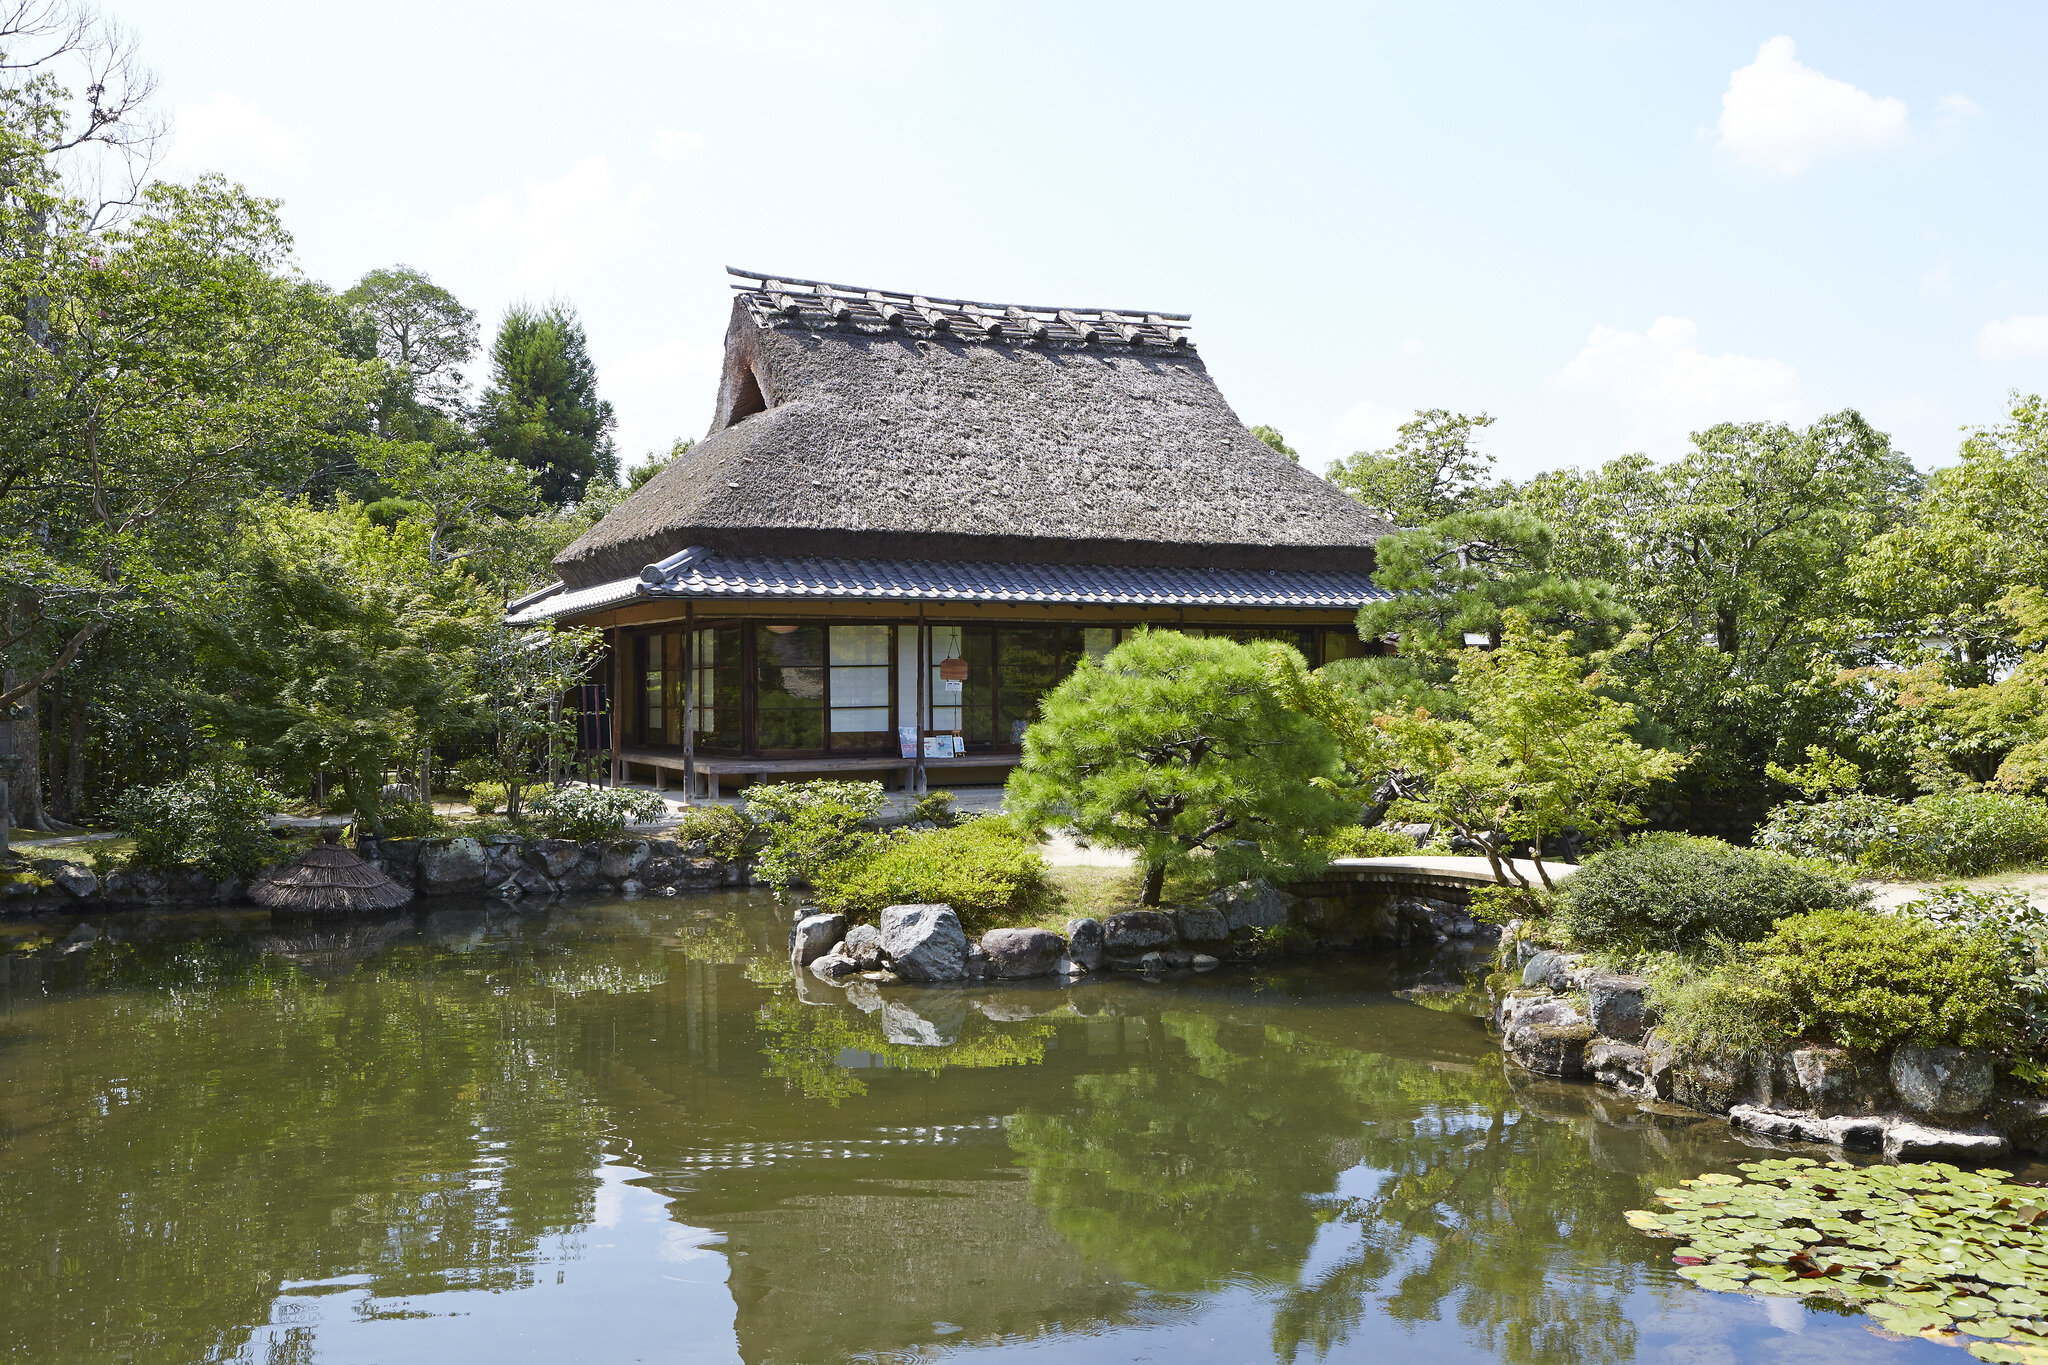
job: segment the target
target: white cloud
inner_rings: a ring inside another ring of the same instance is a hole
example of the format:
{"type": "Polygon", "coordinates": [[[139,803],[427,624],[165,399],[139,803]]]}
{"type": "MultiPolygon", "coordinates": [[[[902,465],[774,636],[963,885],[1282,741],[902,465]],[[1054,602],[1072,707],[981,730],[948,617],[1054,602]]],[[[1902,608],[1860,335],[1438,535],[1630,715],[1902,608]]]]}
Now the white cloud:
{"type": "Polygon", "coordinates": [[[1796,61],[1793,39],[1782,35],[1763,42],[1754,63],[1735,71],[1723,96],[1719,143],[1738,163],[1788,175],[1797,174],[1821,158],[1835,153],[1880,150],[1906,137],[1907,106],[1895,97],[1876,97],[1847,82],[1830,78],[1796,61]]]}
{"type": "Polygon", "coordinates": [[[660,127],[650,137],[648,146],[651,155],[661,162],[673,162],[702,151],[705,144],[703,136],[698,132],[660,127]]]}
{"type": "Polygon", "coordinates": [[[1797,420],[1803,411],[1797,370],[1778,360],[1727,353],[1712,356],[1698,348],[1698,325],[1687,317],[1661,317],[1642,333],[1604,326],[1594,327],[1582,349],[1551,381],[1558,387],[1609,399],[1622,409],[1626,422],[1625,446],[1667,454],[1684,445],[1689,433],[1721,421],[1797,420]]]}
{"type": "Polygon", "coordinates": [[[178,105],[174,113],[173,164],[200,170],[238,171],[247,167],[275,167],[295,161],[303,151],[300,135],[255,105],[225,90],[218,90],[203,102],[178,105]]]}
{"type": "Polygon", "coordinates": [[[1985,323],[1980,332],[1977,345],[1980,354],[1989,359],[2002,360],[2048,356],[2048,315],[2015,315],[1985,323]]]}
{"type": "Polygon", "coordinates": [[[663,449],[678,436],[700,436],[710,423],[723,361],[723,346],[673,337],[599,363],[600,390],[624,415],[617,437],[620,450],[631,460],[649,450],[663,449]]]}
{"type": "Polygon", "coordinates": [[[1960,93],[1953,93],[1941,97],[1937,102],[1937,125],[1946,128],[1953,128],[1983,113],[1983,108],[1967,96],[1960,93]]]}
{"type": "Polygon", "coordinates": [[[1393,442],[1400,424],[1413,414],[1368,401],[1358,402],[1327,424],[1298,431],[1283,427],[1288,442],[1301,452],[1302,466],[1320,475],[1330,463],[1363,449],[1384,448],[1393,442]]]}
{"type": "Polygon", "coordinates": [[[613,253],[646,230],[647,185],[621,186],[603,154],[579,159],[562,177],[549,181],[527,181],[517,190],[490,195],[453,214],[440,225],[437,234],[441,252],[464,260],[484,260],[512,290],[541,291],[555,289],[613,253]]]}

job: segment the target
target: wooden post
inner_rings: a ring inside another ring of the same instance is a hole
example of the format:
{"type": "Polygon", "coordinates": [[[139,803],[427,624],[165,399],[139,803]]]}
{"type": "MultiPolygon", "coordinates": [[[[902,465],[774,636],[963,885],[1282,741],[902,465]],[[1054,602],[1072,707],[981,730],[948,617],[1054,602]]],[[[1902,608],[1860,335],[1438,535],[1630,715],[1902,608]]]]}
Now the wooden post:
{"type": "Polygon", "coordinates": [[[684,790],[684,803],[686,807],[693,805],[696,797],[697,783],[694,749],[694,739],[697,704],[697,672],[695,654],[694,602],[686,602],[685,628],[682,653],[684,674],[683,731],[685,785],[684,790]]]}
{"type": "Polygon", "coordinates": [[[916,648],[917,672],[913,793],[919,796],[924,795],[928,786],[925,762],[925,741],[927,714],[927,695],[929,669],[926,656],[927,640],[923,606],[920,602],[915,628],[917,637],[916,648]]]}
{"type": "Polygon", "coordinates": [[[622,649],[624,630],[616,626],[611,629],[612,643],[612,683],[609,700],[611,753],[611,782],[613,786],[620,786],[624,780],[625,765],[621,756],[623,740],[623,705],[627,668],[622,649]]]}

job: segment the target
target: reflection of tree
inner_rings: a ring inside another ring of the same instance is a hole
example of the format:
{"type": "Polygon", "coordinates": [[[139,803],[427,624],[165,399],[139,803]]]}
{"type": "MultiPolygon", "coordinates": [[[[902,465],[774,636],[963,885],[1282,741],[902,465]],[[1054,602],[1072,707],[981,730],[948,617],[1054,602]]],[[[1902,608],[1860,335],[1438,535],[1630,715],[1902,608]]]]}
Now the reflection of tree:
{"type": "Polygon", "coordinates": [[[137,1358],[207,1360],[240,1352],[250,1323],[265,1322],[279,1279],[368,1273],[370,1292],[384,1297],[460,1286],[503,1289],[528,1283],[541,1241],[589,1221],[601,1122],[571,1063],[577,1037],[557,1016],[543,967],[547,946],[511,941],[456,962],[409,941],[324,983],[288,957],[261,955],[247,938],[160,945],[102,945],[51,970],[54,999],[0,1025],[0,1267],[0,1355],[24,1359],[110,1358],[118,1340],[137,1358]]]}
{"type": "Polygon", "coordinates": [[[1363,1053],[1293,1046],[1285,1035],[1262,1029],[1226,1029],[1216,1016],[1168,1013],[1159,1022],[1182,1051],[1157,1050],[1140,1065],[1114,1073],[1080,1077],[1074,1082],[1071,1107],[1057,1112],[1027,1111],[1011,1119],[1008,1138],[1031,1172],[1032,1196],[1077,1248],[1116,1266],[1125,1277],[1168,1290],[1202,1290],[1236,1274],[1292,1279],[1318,1227],[1310,1195],[1330,1189],[1346,1163],[1336,1155],[1337,1140],[1356,1132],[1360,1114],[1347,1097],[1347,1073],[1373,1062],[1363,1053]]]}
{"type": "Polygon", "coordinates": [[[823,1099],[836,1106],[843,1099],[867,1094],[867,1084],[843,1064],[847,1053],[866,1054],[869,1065],[934,1074],[950,1069],[1027,1065],[1042,1062],[1054,1024],[1041,1020],[996,1024],[969,1013],[957,1041],[943,1046],[913,1046],[888,1041],[876,1016],[863,1014],[837,1004],[817,1008],[789,998],[777,998],[762,1007],[759,1017],[767,1076],[781,1079],[809,1099],[823,1099]]]}

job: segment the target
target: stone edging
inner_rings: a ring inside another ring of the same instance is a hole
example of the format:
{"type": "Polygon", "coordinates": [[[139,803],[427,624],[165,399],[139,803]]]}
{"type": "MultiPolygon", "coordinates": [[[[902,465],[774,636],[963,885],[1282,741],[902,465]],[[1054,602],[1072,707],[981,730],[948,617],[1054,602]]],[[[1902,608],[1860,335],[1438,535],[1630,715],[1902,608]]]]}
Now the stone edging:
{"type": "Polygon", "coordinates": [[[1988,1054],[1955,1048],[1902,1045],[1879,1057],[1828,1045],[1797,1043],[1774,1055],[1685,1056],[1659,1035],[1645,977],[1600,972],[1584,966],[1581,955],[1543,947],[1519,936],[1511,923],[1504,935],[1490,1021],[1509,1060],[1536,1074],[1595,1083],[1648,1102],[1665,1102],[1728,1117],[1732,1125],[1765,1137],[1824,1143],[1855,1151],[1880,1151],[1894,1159],[1981,1162],[2018,1152],[2048,1155],[2048,1101],[1997,1076],[1988,1054]]]}

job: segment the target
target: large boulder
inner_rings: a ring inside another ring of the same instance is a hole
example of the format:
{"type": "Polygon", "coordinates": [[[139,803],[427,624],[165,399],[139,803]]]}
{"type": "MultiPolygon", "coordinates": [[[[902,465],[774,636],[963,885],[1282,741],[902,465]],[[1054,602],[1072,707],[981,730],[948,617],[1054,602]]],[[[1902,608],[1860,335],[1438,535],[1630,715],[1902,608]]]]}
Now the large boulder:
{"type": "Polygon", "coordinates": [[[1894,1121],[1886,1127],[1884,1135],[1884,1152],[1890,1159],[1910,1161],[1948,1161],[1981,1162],[2000,1158],[2009,1151],[2009,1143],[2002,1134],[1983,1130],[1962,1131],[1936,1128],[1906,1121],[1894,1121]]]}
{"type": "Polygon", "coordinates": [[[1994,1077],[1990,1059],[1986,1054],[1957,1048],[1908,1044],[1895,1048],[1890,1063],[1890,1079],[1894,1093],[1907,1108],[1924,1114],[1957,1116],[1978,1112],[1990,1101],[1994,1077]]]}
{"type": "Polygon", "coordinates": [[[887,906],[879,916],[884,950],[899,974],[908,980],[927,982],[962,981],[966,975],[966,937],[954,911],[943,903],[887,906]]]}
{"type": "Polygon", "coordinates": [[[1076,918],[1068,921],[1066,928],[1070,955],[1075,963],[1088,970],[1100,968],[1104,950],[1104,932],[1101,922],[1093,918],[1076,918]]]}
{"type": "Polygon", "coordinates": [[[863,971],[880,969],[883,962],[883,942],[881,932],[875,925],[859,924],[848,929],[840,950],[855,962],[863,971]]]}
{"type": "Polygon", "coordinates": [[[843,913],[815,913],[802,917],[793,924],[788,938],[791,967],[801,970],[837,947],[846,936],[846,918],[843,913]]]}
{"type": "Polygon", "coordinates": [[[1298,897],[1279,890],[1262,879],[1219,888],[1206,898],[1206,904],[1222,913],[1231,933],[1291,924],[1298,897]]]}
{"type": "Polygon", "coordinates": [[[841,979],[855,975],[862,969],[842,951],[842,945],[814,959],[809,965],[810,972],[822,980],[836,982],[841,979]]]}
{"type": "Polygon", "coordinates": [[[986,955],[989,974],[1002,978],[1025,978],[1049,975],[1066,949],[1066,943],[1060,936],[1040,928],[997,928],[984,934],[979,942],[986,955]]]}
{"type": "Polygon", "coordinates": [[[1185,943],[1206,945],[1225,944],[1229,941],[1230,931],[1227,919],[1220,910],[1206,904],[1197,906],[1185,906],[1176,910],[1173,915],[1180,938],[1185,943]]]}
{"type": "Polygon", "coordinates": [[[1594,1039],[1584,1053],[1585,1069],[1596,1083],[1630,1094],[1645,1097],[1653,1096],[1655,1087],[1649,1055],[1643,1048],[1635,1044],[1602,1037],[1594,1039]]]}
{"type": "Polygon", "coordinates": [[[80,865],[59,860],[51,860],[55,865],[51,867],[47,875],[56,886],[74,899],[89,899],[99,892],[99,880],[93,872],[80,865]]]}
{"type": "Polygon", "coordinates": [[[1133,910],[1110,915],[1103,922],[1103,952],[1112,957],[1136,957],[1175,943],[1177,935],[1173,918],[1157,910],[1133,910]]]}
{"type": "Polygon", "coordinates": [[[539,839],[528,845],[524,853],[525,861],[551,879],[562,877],[575,867],[580,855],[579,847],[574,841],[563,839],[539,839]]]}
{"type": "Polygon", "coordinates": [[[1823,1115],[1862,1115],[1876,1113],[1886,1101],[1887,1079],[1882,1067],[1867,1057],[1831,1045],[1813,1044],[1790,1049],[1781,1060],[1778,1079],[1785,1100],[1811,1113],[1823,1115]]]}
{"type": "Polygon", "coordinates": [[[1640,1043],[1652,1022],[1647,1000],[1648,982],[1645,977],[1607,973],[1595,973],[1587,978],[1586,989],[1592,1025],[1597,1035],[1628,1043],[1640,1043]]]}
{"type": "Polygon", "coordinates": [[[607,881],[617,881],[636,874],[648,860],[651,852],[646,840],[622,840],[609,843],[603,847],[599,861],[599,875],[607,881]]]}
{"type": "Polygon", "coordinates": [[[424,895],[442,895],[477,891],[483,888],[489,865],[485,849],[476,839],[465,837],[423,839],[418,845],[417,888],[424,895]]]}
{"type": "Polygon", "coordinates": [[[1755,1079],[1748,1061],[1739,1055],[1701,1054],[1676,1057],[1670,1069],[1670,1098],[1689,1107],[1715,1113],[1726,1113],[1737,1104],[1752,1099],[1755,1079]]]}
{"type": "Polygon", "coordinates": [[[1590,1024],[1566,1002],[1554,1001],[1530,1008],[1522,1012],[1506,1035],[1505,1046],[1510,1056],[1524,1068],[1540,1074],[1575,1080],[1586,1075],[1585,1053],[1594,1036],[1590,1024]]]}

